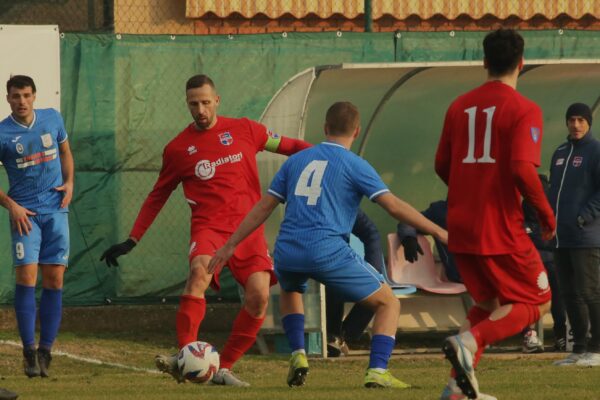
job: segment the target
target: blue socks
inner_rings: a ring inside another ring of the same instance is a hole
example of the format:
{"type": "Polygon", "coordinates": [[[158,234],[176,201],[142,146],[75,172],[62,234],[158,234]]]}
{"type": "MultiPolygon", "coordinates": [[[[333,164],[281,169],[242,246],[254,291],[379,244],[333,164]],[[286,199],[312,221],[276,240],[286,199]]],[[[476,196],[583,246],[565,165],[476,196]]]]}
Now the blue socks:
{"type": "Polygon", "coordinates": [[[371,348],[370,353],[369,368],[374,368],[387,369],[389,359],[393,350],[395,342],[395,338],[389,336],[383,335],[374,335],[371,340],[371,348]]]}
{"type": "Polygon", "coordinates": [[[292,351],[303,350],[305,349],[304,332],[304,320],[305,322],[304,314],[289,314],[282,318],[282,322],[285,333],[288,339],[289,344],[292,351]]]}
{"type": "Polygon", "coordinates": [[[62,289],[53,289],[43,288],[40,301],[39,318],[40,316],[40,339],[39,346],[50,350],[56,338],[59,330],[62,314],[62,289]]]}
{"type": "Polygon", "coordinates": [[[35,287],[26,286],[17,284],[15,289],[14,306],[19,332],[22,342],[24,348],[33,347],[35,346],[35,334],[36,312],[35,287]]]}
{"type": "MultiPolygon", "coordinates": [[[[57,336],[60,325],[62,314],[62,289],[51,289],[43,288],[40,301],[39,313],[40,323],[40,347],[50,350],[57,336]]],[[[26,286],[17,284],[15,291],[14,306],[18,327],[20,337],[24,348],[28,348],[35,347],[36,302],[35,295],[35,287],[26,286]]]]}

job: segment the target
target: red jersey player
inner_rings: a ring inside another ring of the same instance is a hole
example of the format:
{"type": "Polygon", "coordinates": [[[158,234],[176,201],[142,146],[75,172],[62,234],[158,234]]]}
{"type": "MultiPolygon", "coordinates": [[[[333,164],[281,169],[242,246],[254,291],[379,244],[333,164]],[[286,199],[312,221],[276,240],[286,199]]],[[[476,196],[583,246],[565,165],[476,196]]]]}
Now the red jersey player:
{"type": "MultiPolygon", "coordinates": [[[[163,153],[163,163],[157,182],[142,206],[128,240],[110,247],[101,257],[110,265],[117,265],[117,258],[129,252],[142,237],[178,184],[182,183],[185,197],[191,208],[190,271],[176,318],[176,326],[179,348],[197,340],[199,327],[204,317],[206,305],[204,295],[209,284],[218,290],[219,286],[218,274],[207,273],[207,266],[216,249],[220,248],[261,196],[255,154],[263,150],[290,155],[311,145],[305,142],[272,134],[263,125],[245,118],[237,119],[223,117],[216,114],[220,100],[213,82],[207,75],[197,75],[190,78],[186,85],[187,104],[194,121],[166,146],[163,153]]],[[[213,379],[213,383],[238,386],[249,386],[231,373],[232,366],[252,345],[265,317],[269,294],[269,287],[276,282],[262,227],[243,242],[229,263],[232,275],[245,289],[244,304],[233,325],[232,332],[220,354],[220,369],[213,379]]],[[[161,371],[171,373],[179,382],[184,378],[179,375],[175,356],[157,356],[156,364],[161,371]]]]}
{"type": "Polygon", "coordinates": [[[435,170],[448,186],[448,214],[449,250],[453,252],[461,276],[475,304],[469,311],[461,334],[445,339],[443,350],[453,367],[452,376],[442,395],[442,399],[461,399],[465,398],[494,399],[479,392],[474,370],[484,348],[488,345],[518,333],[526,326],[538,320],[549,309],[551,295],[545,270],[539,255],[524,229],[521,196],[527,199],[536,209],[546,239],[552,238],[555,227],[554,215],[537,176],[536,168],[540,165],[542,130],[542,111],[536,104],[516,91],[517,80],[523,65],[524,40],[516,31],[502,29],[489,33],[484,40],[484,65],[488,73],[488,79],[484,84],[457,98],[448,109],[436,155],[435,170]]]}

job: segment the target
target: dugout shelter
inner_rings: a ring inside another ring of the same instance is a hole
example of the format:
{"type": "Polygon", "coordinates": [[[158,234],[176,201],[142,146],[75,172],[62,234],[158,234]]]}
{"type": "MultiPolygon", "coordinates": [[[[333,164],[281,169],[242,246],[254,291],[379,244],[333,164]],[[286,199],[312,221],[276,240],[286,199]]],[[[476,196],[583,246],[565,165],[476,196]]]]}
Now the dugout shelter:
{"type": "MultiPolygon", "coordinates": [[[[457,96],[483,83],[487,77],[481,61],[460,62],[419,62],[322,65],[309,68],[290,78],[276,93],[265,108],[260,120],[273,131],[286,136],[302,138],[312,143],[324,141],[323,126],[326,110],[335,101],[346,100],[356,104],[360,111],[362,131],[352,150],[366,159],[373,165],[393,192],[415,204],[426,204],[446,197],[446,186],[434,173],[434,157],[447,107],[457,96]]],[[[541,106],[544,114],[544,131],[541,172],[547,172],[550,158],[554,150],[566,138],[565,109],[573,102],[589,103],[596,117],[600,101],[600,60],[580,59],[527,60],[518,83],[518,90],[541,106]]],[[[453,296],[440,301],[438,297],[409,296],[403,303],[399,326],[406,330],[438,330],[457,329],[464,318],[464,296],[453,296]]],[[[315,287],[306,295],[307,313],[307,330],[319,332],[325,337],[323,291],[315,287]]],[[[383,240],[388,232],[395,232],[396,222],[377,206],[365,199],[361,206],[378,226],[383,240]]],[[[286,157],[264,152],[259,159],[262,184],[267,185],[286,157]]],[[[267,229],[275,233],[283,215],[283,207],[279,207],[279,218],[272,218],[268,223],[267,229]]],[[[271,321],[275,330],[279,322],[277,318],[271,321]]],[[[276,293],[272,306],[277,307],[276,293]]]]}

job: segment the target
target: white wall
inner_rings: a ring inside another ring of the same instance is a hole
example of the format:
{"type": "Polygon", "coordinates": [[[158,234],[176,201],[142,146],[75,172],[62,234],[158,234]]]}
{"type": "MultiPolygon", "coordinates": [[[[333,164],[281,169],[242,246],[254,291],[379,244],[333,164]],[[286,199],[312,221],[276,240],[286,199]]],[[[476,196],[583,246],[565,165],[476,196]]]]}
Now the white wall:
{"type": "Polygon", "coordinates": [[[10,112],[9,106],[5,99],[6,95],[6,81],[13,75],[28,75],[33,78],[37,88],[37,95],[34,108],[47,108],[51,107],[60,110],[60,58],[59,33],[58,26],[52,25],[0,25],[0,90],[2,94],[0,101],[0,119],[4,119],[10,112]]]}

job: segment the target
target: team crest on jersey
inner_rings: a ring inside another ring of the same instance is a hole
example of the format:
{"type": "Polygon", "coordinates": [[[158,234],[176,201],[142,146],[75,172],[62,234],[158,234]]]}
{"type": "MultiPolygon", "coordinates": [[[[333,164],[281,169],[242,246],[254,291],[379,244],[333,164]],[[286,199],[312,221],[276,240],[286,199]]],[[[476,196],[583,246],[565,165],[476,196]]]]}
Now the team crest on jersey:
{"type": "Polygon", "coordinates": [[[195,146],[192,145],[187,148],[187,150],[189,155],[191,155],[197,152],[197,150],[195,146]]]}
{"type": "Polygon", "coordinates": [[[53,143],[51,134],[50,133],[46,133],[46,134],[41,135],[41,139],[42,143],[45,148],[49,148],[51,147],[53,143]]]}
{"type": "Polygon", "coordinates": [[[581,156],[575,156],[572,163],[573,167],[580,167],[582,165],[583,157],[581,156]]]}
{"type": "Polygon", "coordinates": [[[557,159],[555,164],[556,166],[560,166],[564,164],[565,159],[564,158],[561,158],[557,159]]]}
{"type": "Polygon", "coordinates": [[[17,143],[16,146],[16,150],[18,154],[23,154],[24,152],[24,147],[21,143],[17,143]]]}
{"type": "Polygon", "coordinates": [[[540,128],[535,127],[531,127],[530,129],[530,133],[533,141],[535,142],[533,143],[537,143],[540,137],[540,128]]]}
{"type": "Polygon", "coordinates": [[[232,136],[231,136],[230,132],[223,132],[225,133],[219,134],[219,137],[221,144],[228,146],[232,144],[233,140],[232,136]]]}
{"type": "Polygon", "coordinates": [[[279,139],[280,137],[281,136],[276,133],[275,133],[270,130],[268,130],[267,133],[268,136],[274,139],[279,139]]]}

